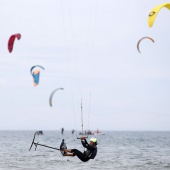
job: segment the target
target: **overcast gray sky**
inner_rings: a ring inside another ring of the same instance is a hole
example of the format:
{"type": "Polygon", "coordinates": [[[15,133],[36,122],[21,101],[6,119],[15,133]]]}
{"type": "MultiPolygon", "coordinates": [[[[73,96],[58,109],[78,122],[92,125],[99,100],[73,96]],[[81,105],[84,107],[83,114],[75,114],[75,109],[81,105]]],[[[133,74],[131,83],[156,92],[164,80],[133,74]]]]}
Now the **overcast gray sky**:
{"type": "Polygon", "coordinates": [[[169,102],[170,94],[170,37],[169,33],[170,27],[170,11],[165,8],[161,9],[152,28],[148,27],[148,15],[152,8],[166,2],[161,0],[150,1],[146,0],[63,0],[1,0],[0,5],[0,98],[0,130],[58,130],[62,127],[68,130],[74,129],[81,130],[81,98],[83,102],[83,115],[84,129],[117,130],[170,130],[170,106],[169,102]],[[38,86],[34,88],[32,78],[30,74],[30,68],[34,65],[42,65],[46,70],[40,70],[40,81],[38,86]],[[21,33],[21,40],[15,40],[13,52],[9,53],[7,49],[8,38],[15,33],[21,33]],[[57,91],[53,98],[53,107],[49,107],[49,97],[51,92],[55,89],[63,86],[64,91],[57,91]],[[136,48],[138,40],[145,36],[150,36],[156,41],[153,43],[149,40],[143,40],[140,45],[141,55],[136,48]]]}

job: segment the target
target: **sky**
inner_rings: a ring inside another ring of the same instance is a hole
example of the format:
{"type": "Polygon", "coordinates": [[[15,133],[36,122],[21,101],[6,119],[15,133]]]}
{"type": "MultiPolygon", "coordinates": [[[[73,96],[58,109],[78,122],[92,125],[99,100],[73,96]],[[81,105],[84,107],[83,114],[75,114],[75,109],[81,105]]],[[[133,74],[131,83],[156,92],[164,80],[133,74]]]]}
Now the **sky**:
{"type": "Polygon", "coordinates": [[[0,130],[59,130],[63,127],[67,130],[81,130],[83,122],[83,130],[91,129],[92,131],[98,129],[102,131],[106,130],[127,131],[131,130],[136,131],[170,131],[170,59],[169,55],[170,51],[170,36],[169,32],[170,28],[170,12],[166,8],[162,8],[156,18],[153,27],[148,27],[148,15],[152,8],[166,2],[162,0],[149,1],[145,0],[73,0],[1,0],[0,5],[0,98],[0,130]],[[34,68],[40,70],[40,81],[38,86],[34,87],[30,69],[33,65],[41,65],[46,69],[34,68]],[[14,42],[14,47],[12,53],[8,52],[7,45],[10,36],[17,33],[21,33],[21,39],[14,42]],[[145,39],[140,44],[140,54],[137,49],[137,43],[143,36],[148,36],[153,38],[155,42],[145,39]],[[49,98],[52,91],[57,88],[64,88],[64,90],[58,90],[54,95],[52,100],[53,106],[49,106],[49,98]]]}

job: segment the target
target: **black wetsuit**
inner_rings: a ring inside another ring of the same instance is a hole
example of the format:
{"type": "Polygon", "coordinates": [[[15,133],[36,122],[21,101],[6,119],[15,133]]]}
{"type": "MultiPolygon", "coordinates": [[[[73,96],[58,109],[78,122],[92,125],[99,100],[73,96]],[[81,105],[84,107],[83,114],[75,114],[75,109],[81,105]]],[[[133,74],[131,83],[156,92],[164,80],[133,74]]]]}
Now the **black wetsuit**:
{"type": "Polygon", "coordinates": [[[73,156],[77,156],[81,161],[86,162],[90,159],[94,159],[97,154],[97,147],[95,146],[89,145],[86,140],[86,139],[83,141],[81,141],[83,146],[88,149],[83,153],[76,149],[71,149],[71,151],[73,154],[73,156]]]}

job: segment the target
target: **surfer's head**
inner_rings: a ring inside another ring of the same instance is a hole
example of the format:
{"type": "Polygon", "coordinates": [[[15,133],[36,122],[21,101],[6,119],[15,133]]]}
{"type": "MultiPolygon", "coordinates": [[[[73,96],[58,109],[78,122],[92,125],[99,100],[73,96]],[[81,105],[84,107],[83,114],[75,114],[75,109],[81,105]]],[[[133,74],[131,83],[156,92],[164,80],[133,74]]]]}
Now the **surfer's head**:
{"type": "Polygon", "coordinates": [[[91,138],[90,140],[90,144],[95,145],[97,145],[97,139],[95,138],[91,138]]]}

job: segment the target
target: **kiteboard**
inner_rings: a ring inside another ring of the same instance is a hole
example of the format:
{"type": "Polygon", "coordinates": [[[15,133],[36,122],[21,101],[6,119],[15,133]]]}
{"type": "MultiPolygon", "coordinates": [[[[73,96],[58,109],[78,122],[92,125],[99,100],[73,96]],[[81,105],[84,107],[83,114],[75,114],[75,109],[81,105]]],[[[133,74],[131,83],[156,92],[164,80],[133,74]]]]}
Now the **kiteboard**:
{"type": "Polygon", "coordinates": [[[63,139],[60,145],[60,151],[63,156],[64,156],[64,152],[65,153],[62,149],[67,149],[66,143],[64,141],[64,139],[63,139]]]}

